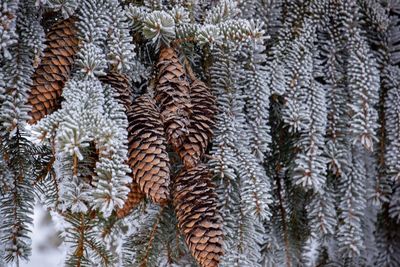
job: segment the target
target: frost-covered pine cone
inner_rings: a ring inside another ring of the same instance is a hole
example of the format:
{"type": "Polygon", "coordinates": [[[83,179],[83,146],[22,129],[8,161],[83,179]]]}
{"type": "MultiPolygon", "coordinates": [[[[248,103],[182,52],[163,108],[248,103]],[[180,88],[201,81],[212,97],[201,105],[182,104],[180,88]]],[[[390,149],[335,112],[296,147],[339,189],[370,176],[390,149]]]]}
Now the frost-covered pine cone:
{"type": "Polygon", "coordinates": [[[158,72],[158,82],[156,88],[155,98],[160,107],[161,114],[166,132],[168,142],[172,145],[175,150],[178,150],[188,132],[188,128],[190,123],[190,115],[191,109],[189,93],[189,86],[184,69],[178,58],[176,53],[173,48],[164,48],[160,50],[159,60],[157,64],[158,72]]]}
{"type": "Polygon", "coordinates": [[[221,217],[217,208],[217,195],[215,191],[215,186],[211,180],[210,173],[207,167],[202,164],[187,170],[183,170],[175,179],[172,190],[173,202],[178,220],[178,226],[185,238],[185,240],[193,256],[202,267],[214,267],[218,266],[221,257],[223,253],[223,237],[221,217]]]}
{"type": "Polygon", "coordinates": [[[74,57],[78,50],[79,41],[75,24],[76,19],[71,17],[55,24],[46,35],[46,47],[44,51],[44,55],[39,66],[33,75],[33,83],[28,101],[32,107],[30,124],[36,123],[40,119],[58,109],[61,103],[61,96],[64,85],[70,77],[72,66],[74,62],[74,57]]]}
{"type": "Polygon", "coordinates": [[[191,83],[190,92],[191,103],[193,107],[192,110],[192,114],[190,120],[189,133],[179,150],[179,154],[185,166],[189,168],[196,166],[199,162],[201,157],[205,152],[213,134],[213,130],[212,129],[215,123],[215,117],[216,109],[215,98],[207,86],[200,80],[196,79],[191,83]]]}
{"type": "Polygon", "coordinates": [[[156,203],[165,204],[169,197],[169,186],[170,178],[169,159],[166,147],[166,140],[163,125],[156,105],[153,99],[146,95],[137,98],[133,104],[132,108],[128,115],[129,126],[128,130],[129,134],[129,146],[128,150],[129,158],[129,164],[131,168],[134,179],[139,185],[141,190],[156,203]]]}

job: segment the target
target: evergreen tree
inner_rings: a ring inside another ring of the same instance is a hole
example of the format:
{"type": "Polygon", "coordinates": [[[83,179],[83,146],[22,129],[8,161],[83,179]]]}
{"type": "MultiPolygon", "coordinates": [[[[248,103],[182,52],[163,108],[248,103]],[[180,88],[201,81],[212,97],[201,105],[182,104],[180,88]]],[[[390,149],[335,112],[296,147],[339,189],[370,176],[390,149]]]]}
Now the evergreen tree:
{"type": "Polygon", "coordinates": [[[0,7],[0,266],[18,266],[22,260],[29,261],[31,250],[30,230],[34,204],[38,201],[47,208],[62,227],[61,239],[67,244],[66,266],[318,266],[400,266],[400,2],[396,0],[189,0],[2,0],[0,7]]]}

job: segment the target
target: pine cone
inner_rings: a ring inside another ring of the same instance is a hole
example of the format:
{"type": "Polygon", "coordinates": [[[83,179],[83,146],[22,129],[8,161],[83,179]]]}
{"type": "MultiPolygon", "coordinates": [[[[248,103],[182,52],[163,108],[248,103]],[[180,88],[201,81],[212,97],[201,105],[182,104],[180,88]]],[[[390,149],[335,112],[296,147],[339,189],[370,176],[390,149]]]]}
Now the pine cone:
{"type": "Polygon", "coordinates": [[[173,202],[178,220],[178,225],[192,254],[202,267],[214,267],[218,266],[221,257],[223,253],[222,245],[223,241],[223,236],[221,218],[217,209],[217,196],[215,192],[215,185],[212,183],[209,171],[205,165],[199,165],[195,167],[181,172],[176,178],[172,190],[173,202]]]}
{"type": "Polygon", "coordinates": [[[192,82],[190,94],[192,107],[192,114],[190,120],[189,133],[183,144],[179,150],[179,154],[184,164],[187,168],[191,168],[195,166],[199,163],[201,157],[205,152],[213,134],[212,128],[215,123],[215,115],[216,111],[215,98],[207,86],[200,80],[197,79],[192,82]]]}
{"type": "Polygon", "coordinates": [[[132,104],[133,94],[131,89],[131,85],[126,75],[116,72],[109,72],[107,75],[99,77],[99,80],[106,84],[110,85],[115,89],[119,96],[118,97],[118,101],[123,105],[124,105],[126,111],[130,111],[132,104]]]}
{"type": "Polygon", "coordinates": [[[134,103],[131,110],[128,114],[129,126],[128,130],[129,134],[129,164],[132,170],[134,179],[139,185],[141,190],[147,195],[156,203],[165,204],[169,197],[169,183],[170,179],[169,158],[166,149],[166,141],[164,135],[164,130],[162,122],[154,100],[146,95],[137,98],[134,103]]]}
{"type": "MultiPolygon", "coordinates": [[[[112,86],[118,94],[117,101],[122,104],[127,112],[131,110],[132,106],[132,102],[133,96],[130,83],[126,75],[117,72],[111,71],[104,76],[100,76],[99,80],[104,83],[112,86]]],[[[129,184],[130,192],[128,193],[128,197],[124,204],[122,208],[117,209],[116,213],[118,218],[122,218],[126,216],[142,201],[145,196],[140,189],[139,185],[136,182],[134,178],[133,181],[129,184]]],[[[133,133],[129,132],[129,138],[133,138],[133,133]]]]}
{"type": "Polygon", "coordinates": [[[78,45],[79,41],[77,35],[77,30],[74,17],[58,22],[51,28],[46,37],[46,47],[44,51],[44,55],[39,66],[35,71],[32,78],[33,84],[28,101],[28,103],[32,106],[30,123],[33,124],[48,114],[59,108],[61,100],[61,96],[64,85],[69,78],[74,61],[74,57],[78,50],[78,45]]]}
{"type": "Polygon", "coordinates": [[[132,182],[129,186],[130,188],[130,192],[128,193],[128,197],[124,204],[125,205],[121,208],[117,209],[117,216],[118,218],[122,218],[126,216],[141,202],[144,197],[144,195],[140,189],[138,184],[136,182],[132,182]]]}
{"type": "Polygon", "coordinates": [[[189,89],[189,85],[187,81],[183,66],[181,65],[175,52],[172,48],[163,48],[160,52],[158,66],[158,83],[156,87],[156,91],[155,98],[161,109],[161,113],[166,131],[167,140],[172,145],[175,150],[178,150],[188,132],[188,127],[190,123],[189,119],[191,106],[190,107],[189,89]]]}

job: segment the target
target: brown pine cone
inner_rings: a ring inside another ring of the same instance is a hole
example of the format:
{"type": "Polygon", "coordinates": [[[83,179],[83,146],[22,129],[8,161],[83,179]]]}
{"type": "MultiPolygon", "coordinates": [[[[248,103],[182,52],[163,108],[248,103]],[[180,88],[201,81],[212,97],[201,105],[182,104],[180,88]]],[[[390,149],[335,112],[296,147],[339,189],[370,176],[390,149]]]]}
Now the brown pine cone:
{"type": "Polygon", "coordinates": [[[46,47],[44,51],[44,55],[39,66],[35,71],[32,78],[33,83],[28,101],[32,107],[30,124],[35,123],[42,118],[60,107],[61,97],[63,87],[70,76],[72,66],[74,62],[74,57],[78,50],[78,46],[79,42],[77,34],[78,31],[75,25],[75,19],[71,17],[56,23],[46,35],[46,47]]]}
{"type": "Polygon", "coordinates": [[[183,144],[179,150],[179,154],[186,168],[190,168],[196,166],[200,161],[201,156],[204,154],[211,139],[213,134],[212,129],[215,123],[215,115],[216,111],[215,98],[207,86],[200,80],[197,79],[192,82],[190,94],[192,107],[192,114],[190,120],[189,133],[183,144]]]}
{"type": "MultiPolygon", "coordinates": [[[[122,104],[127,112],[131,110],[132,104],[133,94],[131,89],[131,85],[126,75],[117,72],[111,71],[104,76],[100,76],[99,80],[105,84],[111,85],[115,90],[118,95],[117,100],[120,104],[122,104]]],[[[122,208],[117,209],[116,213],[118,218],[122,218],[126,216],[142,201],[145,196],[136,182],[134,178],[133,181],[129,184],[130,192],[128,193],[128,197],[124,204],[122,208]]],[[[129,138],[133,138],[131,132],[128,132],[129,138]]]]}
{"type": "Polygon", "coordinates": [[[166,132],[167,139],[174,149],[177,151],[182,144],[185,137],[188,133],[188,128],[190,123],[189,119],[191,110],[189,92],[189,85],[186,79],[186,75],[183,67],[179,61],[176,53],[173,48],[164,48],[160,50],[159,60],[157,64],[158,70],[158,81],[155,92],[155,98],[160,107],[161,114],[166,132]]]}
{"type": "Polygon", "coordinates": [[[126,111],[130,111],[132,103],[133,95],[131,88],[131,85],[126,75],[116,72],[113,71],[108,73],[104,76],[100,76],[99,79],[103,83],[111,85],[119,95],[117,100],[123,105],[124,105],[126,111]]]}
{"type": "Polygon", "coordinates": [[[217,209],[217,196],[215,192],[215,186],[211,180],[210,173],[205,165],[199,165],[195,167],[181,172],[176,178],[172,190],[173,202],[178,220],[178,226],[185,238],[185,240],[193,256],[202,267],[214,267],[218,266],[221,257],[223,253],[223,236],[221,218],[217,209]]]}
{"type": "Polygon", "coordinates": [[[131,168],[134,179],[139,185],[141,190],[156,203],[164,204],[168,201],[169,195],[169,184],[170,178],[169,159],[166,147],[166,142],[164,130],[159,111],[153,99],[146,95],[137,98],[133,104],[128,116],[129,126],[128,130],[129,136],[129,146],[128,150],[129,156],[129,164],[131,168]]]}
{"type": "Polygon", "coordinates": [[[141,202],[144,197],[144,195],[140,189],[138,184],[137,183],[133,181],[129,186],[130,188],[130,192],[128,193],[128,197],[124,204],[125,205],[121,208],[117,209],[116,213],[118,218],[122,218],[126,216],[141,202]]]}

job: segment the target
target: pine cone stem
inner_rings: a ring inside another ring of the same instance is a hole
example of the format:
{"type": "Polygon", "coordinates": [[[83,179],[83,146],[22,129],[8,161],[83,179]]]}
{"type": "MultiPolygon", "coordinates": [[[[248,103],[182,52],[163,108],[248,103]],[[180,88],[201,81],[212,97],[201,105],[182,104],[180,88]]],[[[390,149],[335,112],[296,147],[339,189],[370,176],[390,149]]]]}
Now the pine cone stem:
{"type": "Polygon", "coordinates": [[[186,71],[187,74],[192,81],[197,80],[196,76],[194,72],[188,59],[185,56],[184,63],[186,71]]]}

